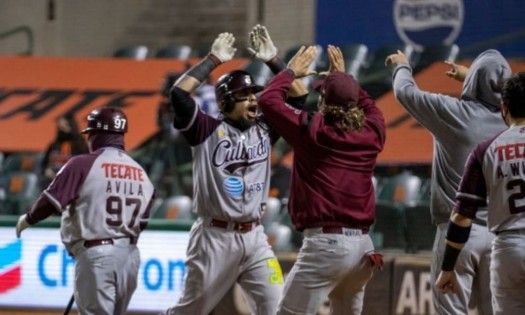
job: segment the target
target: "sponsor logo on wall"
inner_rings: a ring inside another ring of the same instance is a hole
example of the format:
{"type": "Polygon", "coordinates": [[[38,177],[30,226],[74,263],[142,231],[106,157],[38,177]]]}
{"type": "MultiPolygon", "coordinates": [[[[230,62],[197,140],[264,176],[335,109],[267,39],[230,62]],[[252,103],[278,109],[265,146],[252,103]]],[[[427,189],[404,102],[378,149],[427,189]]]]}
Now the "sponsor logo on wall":
{"type": "Polygon", "coordinates": [[[9,243],[4,246],[0,247],[0,294],[4,293],[8,291],[16,288],[20,285],[21,281],[21,242],[22,241],[19,240],[9,243]]]}
{"type": "Polygon", "coordinates": [[[422,50],[425,45],[441,44],[450,45],[454,43],[460,32],[463,24],[464,16],[464,11],[463,0],[395,0],[393,6],[393,17],[397,32],[401,39],[407,44],[413,45],[418,50],[422,50]]]}

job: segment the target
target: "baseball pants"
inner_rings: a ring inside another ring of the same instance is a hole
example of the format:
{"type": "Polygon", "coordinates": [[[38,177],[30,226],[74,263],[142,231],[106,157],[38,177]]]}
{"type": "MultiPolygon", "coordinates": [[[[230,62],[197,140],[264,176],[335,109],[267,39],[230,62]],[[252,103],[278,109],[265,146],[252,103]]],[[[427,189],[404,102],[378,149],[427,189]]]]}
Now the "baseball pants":
{"type": "Polygon", "coordinates": [[[342,315],[361,314],[363,304],[365,287],[372,275],[372,268],[365,254],[374,251],[373,244],[370,237],[359,230],[345,229],[351,233],[345,234],[323,234],[320,228],[304,230],[303,244],[296,261],[285,282],[284,295],[279,307],[279,315],[297,314],[315,314],[328,295],[331,305],[331,314],[342,315]]]}
{"type": "MultiPolygon", "coordinates": [[[[469,239],[466,243],[457,260],[455,270],[460,290],[455,294],[442,294],[436,286],[432,284],[433,303],[437,315],[447,315],[468,314],[468,309],[477,307],[479,315],[489,315],[493,314],[492,309],[490,286],[490,277],[489,272],[491,247],[494,234],[490,232],[487,227],[477,224],[473,224],[471,230],[469,239]]],[[[431,283],[434,284],[440,272],[446,243],[446,235],[448,223],[443,223],[438,225],[435,239],[433,247],[433,255],[431,265],[431,283]]]]}

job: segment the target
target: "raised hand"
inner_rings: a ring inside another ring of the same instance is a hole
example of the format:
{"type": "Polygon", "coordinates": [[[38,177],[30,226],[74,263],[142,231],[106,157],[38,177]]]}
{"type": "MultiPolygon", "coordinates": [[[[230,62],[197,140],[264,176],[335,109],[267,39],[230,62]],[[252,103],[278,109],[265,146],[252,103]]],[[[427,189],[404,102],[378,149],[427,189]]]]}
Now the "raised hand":
{"type": "Polygon", "coordinates": [[[233,47],[235,40],[233,34],[225,32],[226,33],[220,33],[213,43],[211,49],[210,53],[215,56],[223,63],[232,59],[237,49],[233,47]]]}
{"type": "Polygon", "coordinates": [[[451,67],[445,74],[449,77],[454,79],[460,82],[464,81],[469,70],[469,68],[461,65],[459,65],[451,61],[446,60],[445,63],[451,67]]]}
{"type": "Polygon", "coordinates": [[[320,75],[324,75],[326,76],[333,72],[338,71],[345,72],[345,68],[344,59],[341,49],[339,47],[331,45],[328,45],[328,55],[330,64],[329,67],[328,71],[321,72],[320,75]]]}
{"type": "Polygon", "coordinates": [[[392,54],[387,57],[385,61],[385,66],[389,66],[392,65],[396,66],[397,64],[402,63],[409,64],[408,60],[404,53],[402,51],[398,50],[396,54],[392,54]]]}
{"type": "Polygon", "coordinates": [[[291,70],[295,73],[295,78],[301,78],[310,75],[316,74],[317,73],[313,70],[308,69],[313,61],[314,61],[317,54],[317,46],[312,46],[304,47],[306,46],[301,46],[297,53],[292,57],[288,64],[287,68],[291,70]]]}
{"type": "Polygon", "coordinates": [[[249,34],[251,46],[247,48],[250,53],[255,57],[265,62],[270,60],[277,55],[277,49],[274,44],[265,26],[257,24],[252,30],[249,34]]]}

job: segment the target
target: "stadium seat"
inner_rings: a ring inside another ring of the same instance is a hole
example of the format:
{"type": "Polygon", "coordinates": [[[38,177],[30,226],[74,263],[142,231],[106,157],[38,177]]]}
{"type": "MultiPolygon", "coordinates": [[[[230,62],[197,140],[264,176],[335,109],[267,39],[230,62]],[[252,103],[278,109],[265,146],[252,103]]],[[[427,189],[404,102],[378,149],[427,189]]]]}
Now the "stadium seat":
{"type": "Polygon", "coordinates": [[[407,239],[407,251],[411,253],[416,253],[422,250],[427,251],[432,250],[436,230],[436,226],[432,224],[430,210],[429,202],[424,202],[411,206],[405,207],[406,223],[407,227],[406,231],[407,239]]]}
{"type": "Polygon", "coordinates": [[[193,220],[192,207],[192,199],[187,196],[173,196],[175,197],[170,197],[162,201],[162,203],[155,210],[152,214],[152,218],[158,218],[172,220],[193,220]]]}
{"type": "Polygon", "coordinates": [[[8,155],[4,160],[2,168],[2,172],[5,174],[13,172],[33,172],[39,174],[41,167],[40,163],[43,156],[43,153],[33,152],[16,152],[8,155]]]}
{"type": "Polygon", "coordinates": [[[13,172],[2,176],[0,180],[0,191],[2,191],[0,202],[0,213],[5,214],[18,215],[27,212],[40,193],[38,183],[38,177],[35,173],[29,172],[13,172]]]}
{"type": "Polygon", "coordinates": [[[135,45],[137,46],[124,47],[116,50],[113,56],[115,58],[127,58],[137,60],[142,60],[146,59],[148,52],[148,47],[147,47],[143,45],[135,45]]]}
{"type": "Polygon", "coordinates": [[[423,50],[419,55],[413,67],[413,72],[414,74],[419,72],[425,68],[436,62],[442,62],[448,60],[454,62],[458,59],[460,50],[456,44],[451,45],[433,45],[425,46],[423,50]]]}
{"type": "Polygon", "coordinates": [[[359,78],[359,82],[363,87],[373,98],[377,98],[392,89],[392,75],[393,67],[385,67],[385,59],[391,54],[395,53],[399,50],[403,52],[407,57],[410,63],[413,64],[417,54],[415,52],[414,48],[410,45],[397,44],[395,45],[391,45],[383,46],[378,48],[370,54],[371,58],[367,61],[367,66],[359,78]]]}
{"type": "Polygon", "coordinates": [[[172,58],[182,60],[186,60],[190,58],[192,51],[191,47],[187,45],[178,44],[174,44],[160,49],[156,52],[155,57],[156,58],[172,58]]]}
{"type": "Polygon", "coordinates": [[[388,203],[398,203],[404,205],[413,205],[419,200],[422,184],[422,179],[408,171],[404,171],[397,175],[384,179],[382,187],[378,194],[377,199],[378,201],[388,203]]]}

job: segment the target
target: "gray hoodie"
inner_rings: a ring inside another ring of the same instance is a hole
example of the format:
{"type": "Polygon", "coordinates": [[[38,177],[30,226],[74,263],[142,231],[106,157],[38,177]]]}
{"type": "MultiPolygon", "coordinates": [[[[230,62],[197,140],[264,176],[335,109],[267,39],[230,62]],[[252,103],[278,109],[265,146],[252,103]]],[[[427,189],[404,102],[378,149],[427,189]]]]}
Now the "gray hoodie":
{"type": "MultiPolygon", "coordinates": [[[[438,224],[448,222],[455,201],[455,197],[462,176],[465,163],[470,153],[478,143],[496,135],[507,128],[500,114],[500,91],[504,80],[511,76],[510,66],[500,53],[495,50],[487,50],[479,55],[473,62],[465,79],[460,99],[445,95],[421,91],[417,86],[413,78],[410,66],[406,64],[399,64],[395,69],[393,77],[393,87],[396,98],[406,110],[412,116],[434,136],[434,151],[432,165],[431,194],[431,201],[430,206],[433,223],[438,224]]],[[[478,211],[476,223],[486,225],[486,211],[478,211]]]]}

